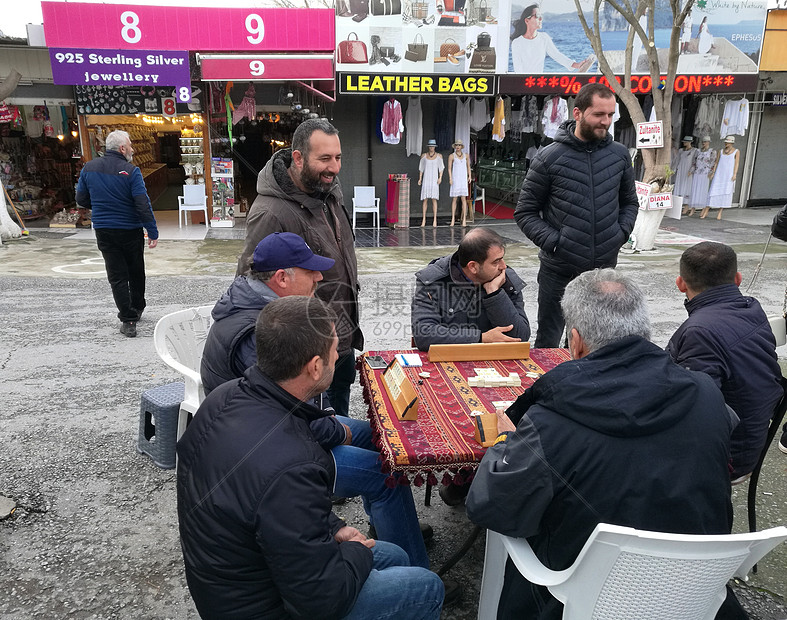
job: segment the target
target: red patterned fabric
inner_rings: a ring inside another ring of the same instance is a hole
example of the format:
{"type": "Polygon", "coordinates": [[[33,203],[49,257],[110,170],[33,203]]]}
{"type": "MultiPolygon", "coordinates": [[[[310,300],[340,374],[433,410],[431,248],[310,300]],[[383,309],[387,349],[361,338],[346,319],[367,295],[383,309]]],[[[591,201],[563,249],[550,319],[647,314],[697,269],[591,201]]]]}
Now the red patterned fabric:
{"type": "Polygon", "coordinates": [[[571,357],[566,349],[531,349],[531,358],[523,360],[479,361],[430,363],[427,354],[416,350],[370,351],[359,357],[359,374],[365,400],[369,407],[369,418],[377,445],[382,455],[384,472],[396,472],[414,477],[414,483],[419,486],[425,482],[469,480],[486,450],[475,441],[473,423],[469,415],[472,410],[479,409],[494,412],[494,401],[514,401],[535,380],[525,376],[527,372],[543,374],[571,357]],[[382,370],[373,370],[363,361],[367,355],[380,355],[388,362],[398,353],[419,353],[424,366],[403,368],[419,395],[418,419],[413,421],[400,420],[395,417],[393,407],[381,379],[382,370]],[[476,375],[474,368],[495,367],[501,375],[508,376],[512,371],[520,375],[522,387],[470,388],[466,378],[476,375]],[[422,380],[418,375],[422,372],[429,372],[431,376],[422,380]]]}

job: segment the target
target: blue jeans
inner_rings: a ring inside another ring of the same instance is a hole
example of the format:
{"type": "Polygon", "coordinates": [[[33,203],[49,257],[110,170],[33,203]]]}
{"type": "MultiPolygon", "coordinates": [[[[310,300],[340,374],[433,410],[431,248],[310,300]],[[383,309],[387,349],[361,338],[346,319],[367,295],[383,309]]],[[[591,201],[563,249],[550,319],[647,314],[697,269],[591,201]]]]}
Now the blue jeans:
{"type": "Polygon", "coordinates": [[[439,620],[444,596],[444,587],[441,579],[434,573],[423,568],[410,566],[405,552],[395,545],[378,540],[372,550],[374,558],[373,568],[362,588],[351,611],[343,620],[382,620],[395,618],[399,620],[439,620]]]}
{"type": "Polygon", "coordinates": [[[410,486],[395,485],[392,489],[384,484],[389,475],[382,472],[380,454],[372,445],[370,423],[350,418],[341,418],[342,422],[352,430],[352,445],[340,445],[331,449],[336,465],[336,479],[334,494],[341,497],[362,496],[364,508],[380,539],[398,545],[408,554],[411,565],[429,569],[429,561],[419,524],[410,486]]]}

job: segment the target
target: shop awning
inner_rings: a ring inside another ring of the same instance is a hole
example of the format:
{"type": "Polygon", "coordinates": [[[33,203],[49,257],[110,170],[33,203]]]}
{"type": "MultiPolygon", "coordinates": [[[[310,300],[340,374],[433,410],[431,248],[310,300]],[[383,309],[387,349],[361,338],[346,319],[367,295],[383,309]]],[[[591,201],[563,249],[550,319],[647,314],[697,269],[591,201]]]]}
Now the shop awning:
{"type": "Polygon", "coordinates": [[[334,80],[333,54],[197,54],[197,61],[201,68],[201,78],[206,81],[245,81],[334,80]]]}
{"type": "Polygon", "coordinates": [[[33,48],[25,46],[0,46],[0,80],[4,79],[14,68],[22,74],[21,80],[22,84],[38,83],[53,84],[53,76],[49,58],[49,54],[47,48],[33,48]]]}

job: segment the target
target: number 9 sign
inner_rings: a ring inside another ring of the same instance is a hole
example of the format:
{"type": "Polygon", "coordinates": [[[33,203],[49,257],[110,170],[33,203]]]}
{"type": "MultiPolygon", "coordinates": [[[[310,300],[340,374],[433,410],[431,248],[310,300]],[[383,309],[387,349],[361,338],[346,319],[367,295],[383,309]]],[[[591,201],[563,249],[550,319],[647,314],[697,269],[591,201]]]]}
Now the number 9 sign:
{"type": "Polygon", "coordinates": [[[264,63],[260,60],[254,60],[249,63],[249,71],[252,76],[260,76],[264,74],[265,68],[264,63]]]}

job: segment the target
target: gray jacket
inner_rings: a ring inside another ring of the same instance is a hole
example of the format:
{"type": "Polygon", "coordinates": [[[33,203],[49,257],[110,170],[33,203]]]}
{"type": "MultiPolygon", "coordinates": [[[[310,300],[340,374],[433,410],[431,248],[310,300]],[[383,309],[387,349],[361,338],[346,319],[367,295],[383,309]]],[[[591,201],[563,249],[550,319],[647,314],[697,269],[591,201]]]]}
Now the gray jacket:
{"type": "Polygon", "coordinates": [[[416,288],[412,303],[411,321],[415,345],[421,350],[428,350],[431,344],[459,344],[480,342],[482,333],[496,327],[508,325],[514,326],[506,335],[526,341],[530,338],[530,325],[524,309],[522,292],[525,284],[512,268],[506,268],[506,280],[502,288],[488,296],[483,288],[467,280],[460,268],[455,254],[432,260],[428,266],[416,273],[416,288]]]}

